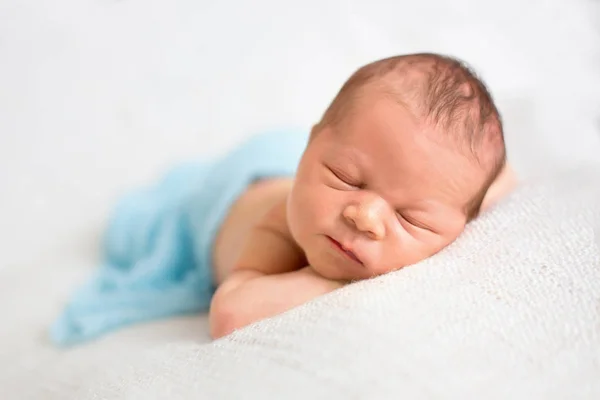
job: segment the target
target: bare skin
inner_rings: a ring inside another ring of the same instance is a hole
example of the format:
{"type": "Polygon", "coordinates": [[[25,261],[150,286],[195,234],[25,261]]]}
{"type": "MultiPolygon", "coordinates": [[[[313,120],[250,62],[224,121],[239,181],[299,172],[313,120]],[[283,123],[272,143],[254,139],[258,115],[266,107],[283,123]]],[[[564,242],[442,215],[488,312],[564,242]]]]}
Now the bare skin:
{"type": "MultiPolygon", "coordinates": [[[[292,179],[274,179],[252,185],[236,202],[219,232],[214,247],[214,274],[219,288],[213,301],[210,318],[212,338],[217,338],[225,335],[252,322],[286,311],[318,296],[342,287],[345,282],[324,279],[306,265],[304,255],[298,247],[288,245],[292,238],[284,216],[287,196],[293,183],[292,179]],[[269,307],[258,303],[246,303],[247,309],[230,310],[219,315],[222,300],[234,290],[253,279],[266,277],[272,275],[271,281],[254,281],[258,284],[249,290],[260,292],[265,286],[270,298],[285,297],[285,301],[269,307]],[[268,250],[282,248],[271,256],[275,262],[258,264],[256,269],[251,268],[241,259],[243,242],[252,241],[251,236],[255,237],[257,241],[264,237],[263,244],[255,249],[254,257],[259,258],[258,249],[268,250]],[[282,274],[293,271],[300,271],[296,276],[282,274]],[[279,251],[289,255],[280,256],[279,251]]],[[[516,174],[508,165],[487,193],[482,206],[482,213],[513,190],[517,184],[516,174]]]]}
{"type": "MultiPolygon", "coordinates": [[[[255,229],[269,223],[274,216],[274,225],[277,229],[278,234],[289,236],[289,230],[286,220],[283,216],[288,195],[294,180],[290,178],[279,178],[266,180],[252,185],[246,190],[234,204],[219,231],[214,246],[214,274],[217,285],[221,285],[228,277],[239,259],[245,242],[255,229]]],[[[516,174],[508,164],[498,178],[490,188],[482,204],[482,212],[486,211],[498,201],[514,190],[517,184],[516,174]]]]}
{"type": "MultiPolygon", "coordinates": [[[[420,137],[407,133],[419,128],[401,110],[382,104],[363,114],[344,129],[343,141],[333,132],[324,130],[308,146],[295,179],[274,179],[252,184],[233,206],[216,239],[214,250],[215,275],[218,287],[211,304],[210,317],[211,336],[217,338],[256,321],[281,313],[340,287],[354,280],[364,279],[399,269],[433,255],[456,239],[467,222],[463,207],[477,189],[477,182],[484,182],[484,173],[474,168],[454,152],[435,147],[420,137]],[[352,156],[339,159],[344,153],[352,156]]],[[[514,172],[507,166],[487,192],[481,209],[485,211],[512,190],[516,184],[514,172]]]]}
{"type": "Polygon", "coordinates": [[[293,182],[290,178],[264,181],[253,185],[236,201],[217,236],[214,247],[214,274],[218,288],[213,298],[209,316],[211,337],[216,338],[224,336],[235,330],[254,322],[283,312],[321,295],[342,287],[343,283],[322,278],[308,266],[302,250],[295,244],[287,226],[286,211],[287,198],[293,182]]]}
{"type": "Polygon", "coordinates": [[[260,223],[270,220],[273,213],[272,209],[277,205],[280,207],[292,187],[293,180],[289,178],[279,178],[260,181],[249,186],[246,190],[237,200],[231,208],[218,233],[213,247],[213,273],[216,284],[221,285],[229,275],[234,266],[239,259],[243,248],[248,238],[260,223]]]}

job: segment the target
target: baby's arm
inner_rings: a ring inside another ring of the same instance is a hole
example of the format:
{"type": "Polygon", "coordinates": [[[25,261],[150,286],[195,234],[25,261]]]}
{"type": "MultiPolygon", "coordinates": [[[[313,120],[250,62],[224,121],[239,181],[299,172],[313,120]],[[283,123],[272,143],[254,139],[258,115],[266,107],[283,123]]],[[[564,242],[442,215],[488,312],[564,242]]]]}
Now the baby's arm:
{"type": "Polygon", "coordinates": [[[228,334],[237,329],[252,323],[281,313],[341,287],[342,283],[331,281],[320,276],[309,266],[298,270],[279,274],[269,275],[253,270],[241,270],[234,272],[231,276],[219,289],[215,295],[211,306],[210,325],[212,338],[217,338],[228,334]]]}
{"type": "Polygon", "coordinates": [[[211,335],[216,338],[226,335],[234,330],[259,320],[281,313],[340,287],[342,283],[325,279],[308,266],[301,251],[296,245],[290,235],[285,218],[285,201],[281,201],[265,218],[264,222],[252,230],[241,256],[231,274],[220,286],[213,297],[209,316],[211,335]]]}
{"type": "Polygon", "coordinates": [[[506,164],[487,192],[482,203],[481,211],[485,211],[500,200],[512,192],[516,187],[518,183],[517,177],[514,171],[510,165],[506,164]]]}

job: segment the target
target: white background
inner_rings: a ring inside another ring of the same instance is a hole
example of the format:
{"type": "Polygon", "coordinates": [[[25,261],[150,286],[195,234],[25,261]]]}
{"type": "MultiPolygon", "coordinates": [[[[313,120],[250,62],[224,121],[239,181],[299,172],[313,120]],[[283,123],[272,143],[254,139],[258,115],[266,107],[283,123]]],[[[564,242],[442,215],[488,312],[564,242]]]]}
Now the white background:
{"type": "Polygon", "coordinates": [[[343,81],[359,66],[374,59],[400,53],[430,51],[449,53],[469,61],[488,83],[504,115],[510,158],[524,179],[549,171],[600,159],[600,23],[597,0],[504,1],[434,0],[404,1],[304,1],[293,7],[287,1],[143,0],[0,0],[0,269],[19,271],[6,285],[21,285],[38,276],[38,271],[52,269],[58,272],[42,274],[60,285],[61,268],[81,269],[94,263],[101,229],[115,200],[124,190],[153,180],[170,165],[181,160],[222,152],[242,137],[265,128],[294,126],[307,127],[316,121],[343,81]]]}

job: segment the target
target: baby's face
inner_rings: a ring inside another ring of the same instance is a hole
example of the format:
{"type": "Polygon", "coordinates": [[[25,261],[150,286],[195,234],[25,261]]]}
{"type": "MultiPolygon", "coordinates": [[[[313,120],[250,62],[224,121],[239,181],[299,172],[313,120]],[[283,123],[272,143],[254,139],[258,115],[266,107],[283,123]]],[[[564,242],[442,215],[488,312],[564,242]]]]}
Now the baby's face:
{"type": "Polygon", "coordinates": [[[425,128],[406,109],[390,100],[382,98],[354,113],[335,127],[326,127],[315,134],[308,146],[299,165],[294,186],[288,200],[288,221],[292,235],[305,252],[309,263],[320,274],[331,279],[362,279],[381,274],[418,262],[434,254],[455,240],[464,229],[466,222],[465,207],[485,181],[485,173],[456,151],[433,141],[422,133],[425,128]]]}

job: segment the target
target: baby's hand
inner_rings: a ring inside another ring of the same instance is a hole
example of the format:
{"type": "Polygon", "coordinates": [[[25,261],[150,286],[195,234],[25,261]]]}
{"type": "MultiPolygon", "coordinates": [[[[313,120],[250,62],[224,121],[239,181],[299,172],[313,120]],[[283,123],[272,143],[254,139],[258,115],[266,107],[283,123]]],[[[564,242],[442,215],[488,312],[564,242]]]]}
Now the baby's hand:
{"type": "Polygon", "coordinates": [[[514,171],[508,163],[495,180],[487,192],[482,203],[481,210],[483,212],[513,191],[516,187],[518,182],[514,171]]]}
{"type": "Polygon", "coordinates": [[[253,270],[239,270],[233,273],[219,288],[213,298],[210,311],[210,323],[211,335],[215,338],[221,337],[249,324],[284,312],[343,286],[344,282],[331,281],[316,273],[312,267],[308,266],[295,271],[278,274],[269,275],[253,270]]]}

